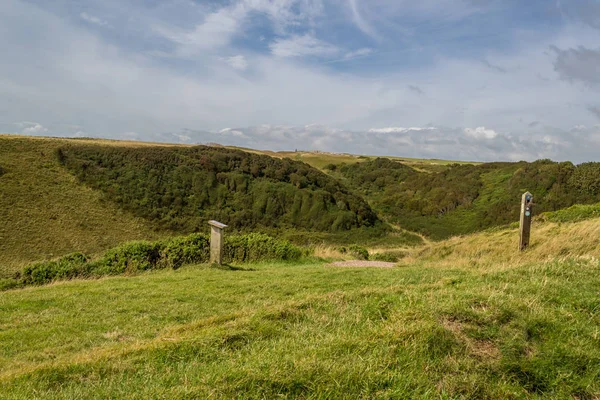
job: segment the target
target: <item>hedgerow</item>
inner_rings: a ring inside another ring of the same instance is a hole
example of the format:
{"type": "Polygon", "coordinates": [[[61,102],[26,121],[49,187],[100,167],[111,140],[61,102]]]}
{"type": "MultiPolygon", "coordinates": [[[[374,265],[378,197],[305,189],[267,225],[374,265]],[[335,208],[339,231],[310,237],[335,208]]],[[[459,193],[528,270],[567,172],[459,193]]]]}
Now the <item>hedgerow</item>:
{"type": "MultiPolygon", "coordinates": [[[[210,255],[210,242],[208,236],[203,234],[194,234],[184,237],[178,237],[156,242],[140,241],[126,243],[109,250],[96,260],[81,253],[73,253],[58,259],[27,265],[12,283],[2,282],[1,288],[10,288],[16,286],[39,285],[61,280],[77,278],[88,278],[124,274],[132,274],[149,270],[169,268],[176,269],[187,264],[208,263],[210,255]]],[[[224,245],[224,263],[240,263],[260,261],[297,260],[309,252],[286,242],[266,235],[253,233],[245,235],[227,236],[224,245]]]]}

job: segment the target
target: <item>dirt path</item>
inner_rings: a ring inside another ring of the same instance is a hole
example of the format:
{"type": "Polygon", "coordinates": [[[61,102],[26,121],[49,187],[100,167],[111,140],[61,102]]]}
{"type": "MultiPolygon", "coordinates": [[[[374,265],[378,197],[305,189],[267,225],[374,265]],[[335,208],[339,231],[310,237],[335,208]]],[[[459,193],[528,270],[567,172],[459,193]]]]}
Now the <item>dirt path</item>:
{"type": "Polygon", "coordinates": [[[344,261],[331,263],[325,265],[328,267],[365,267],[386,268],[391,268],[396,265],[395,263],[378,261],[364,261],[357,260],[353,261],[344,261]]]}

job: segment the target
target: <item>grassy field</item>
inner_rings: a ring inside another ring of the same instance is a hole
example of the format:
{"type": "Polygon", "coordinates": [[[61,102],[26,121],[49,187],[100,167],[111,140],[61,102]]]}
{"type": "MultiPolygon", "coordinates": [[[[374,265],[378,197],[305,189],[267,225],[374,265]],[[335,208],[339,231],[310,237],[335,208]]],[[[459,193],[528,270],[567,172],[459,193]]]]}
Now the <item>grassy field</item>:
{"type": "MultiPolygon", "coordinates": [[[[259,150],[228,146],[228,147],[256,153],[268,155],[272,157],[283,158],[287,157],[295,160],[302,161],[323,171],[324,167],[330,164],[339,164],[344,163],[348,164],[370,160],[377,158],[378,156],[357,155],[345,153],[335,153],[316,151],[279,151],[259,150]]],[[[458,161],[434,159],[422,159],[402,157],[385,157],[387,158],[398,161],[420,171],[427,171],[431,172],[443,170],[450,164],[471,164],[476,165],[481,163],[466,161],[458,161]]]]}
{"type": "Polygon", "coordinates": [[[198,265],[131,276],[68,282],[5,292],[0,295],[0,398],[14,399],[129,398],[483,398],[558,398],[591,399],[600,397],[600,245],[600,219],[594,218],[576,222],[539,222],[534,225],[531,248],[523,253],[516,252],[517,232],[514,228],[499,229],[418,247],[394,269],[332,268],[316,258],[294,263],[246,264],[235,270],[198,265]]]}
{"type": "MultiPolygon", "coordinates": [[[[115,205],[101,201],[100,194],[78,183],[72,175],[58,164],[53,151],[66,140],[0,135],[0,166],[5,172],[0,178],[0,278],[11,273],[27,263],[76,251],[91,253],[99,252],[127,240],[142,239],[151,239],[161,236],[152,229],[148,223],[123,211],[115,205]]],[[[130,142],[101,141],[109,145],[138,145],[130,142]]]]}

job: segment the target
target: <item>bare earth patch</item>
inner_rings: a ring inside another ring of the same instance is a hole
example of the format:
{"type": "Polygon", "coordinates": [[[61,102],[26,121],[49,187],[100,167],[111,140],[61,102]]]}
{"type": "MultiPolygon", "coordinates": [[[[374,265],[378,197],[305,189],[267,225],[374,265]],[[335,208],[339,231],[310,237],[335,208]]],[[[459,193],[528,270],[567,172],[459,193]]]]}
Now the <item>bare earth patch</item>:
{"type": "Polygon", "coordinates": [[[461,322],[448,319],[442,319],[442,326],[453,333],[466,344],[467,348],[471,354],[482,359],[497,360],[502,357],[500,350],[495,343],[485,340],[479,340],[468,337],[464,332],[464,327],[461,322]]]}
{"type": "Polygon", "coordinates": [[[356,260],[354,261],[344,261],[331,263],[326,265],[328,267],[365,267],[386,268],[390,268],[395,267],[396,263],[389,262],[375,261],[364,261],[356,260]]]}

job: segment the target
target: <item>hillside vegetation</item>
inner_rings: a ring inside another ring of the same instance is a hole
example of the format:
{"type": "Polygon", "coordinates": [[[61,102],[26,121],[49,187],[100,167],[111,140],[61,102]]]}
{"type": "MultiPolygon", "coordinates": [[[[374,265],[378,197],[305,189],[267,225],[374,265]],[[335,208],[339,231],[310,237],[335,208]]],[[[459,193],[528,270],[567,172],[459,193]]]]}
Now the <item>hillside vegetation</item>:
{"type": "MultiPolygon", "coordinates": [[[[57,160],[55,151],[65,140],[42,138],[27,138],[15,136],[0,136],[0,235],[0,278],[11,274],[27,263],[79,251],[93,254],[128,240],[153,239],[159,236],[146,220],[134,216],[112,203],[102,201],[100,193],[80,184],[57,160]]],[[[108,145],[113,142],[103,141],[108,145]]]]}
{"type": "Polygon", "coordinates": [[[76,175],[78,179],[93,188],[102,191],[104,197],[134,214],[156,223],[160,228],[186,232],[204,230],[207,220],[216,219],[236,229],[263,227],[285,227],[324,231],[335,231],[372,226],[380,222],[367,203],[333,178],[304,163],[227,149],[203,146],[184,148],[133,148],[81,145],[68,145],[60,148],[57,153],[60,162],[76,175]]]}
{"type": "Polygon", "coordinates": [[[329,167],[330,171],[368,199],[375,211],[388,221],[400,225],[406,229],[419,232],[436,239],[483,230],[489,227],[507,224],[518,220],[521,194],[529,190],[534,196],[536,213],[559,210],[577,204],[588,204],[600,201],[600,163],[587,163],[576,166],[569,162],[558,163],[547,160],[541,160],[531,163],[489,163],[477,165],[451,165],[441,172],[421,172],[400,163],[382,158],[365,162],[329,167]]]}
{"type": "Polygon", "coordinates": [[[220,147],[163,145],[147,143],[81,139],[28,138],[15,136],[0,136],[0,278],[10,276],[27,264],[79,252],[92,256],[130,240],[154,240],[194,232],[207,232],[207,219],[218,219],[230,225],[230,232],[261,232],[302,245],[359,245],[393,249],[422,245],[423,239],[411,231],[435,240],[478,231],[518,221],[520,195],[527,189],[535,195],[535,214],[600,201],[600,171],[597,163],[574,165],[543,160],[532,163],[455,164],[437,160],[390,159],[312,152],[267,152],[270,156],[220,147]],[[314,164],[290,160],[287,156],[314,164]],[[314,167],[325,169],[326,175],[314,167]]]}
{"type": "MultiPolygon", "coordinates": [[[[599,218],[589,218],[576,222],[535,222],[532,232],[532,247],[525,252],[517,252],[517,229],[497,229],[432,244],[412,252],[396,269],[334,268],[316,260],[256,264],[237,270],[216,269],[201,265],[130,276],[89,281],[75,281],[2,293],[0,303],[0,397],[9,399],[32,398],[264,398],[481,398],[567,398],[592,399],[600,396],[600,279],[599,218]]],[[[588,213],[570,210],[573,221],[588,213]]]]}

